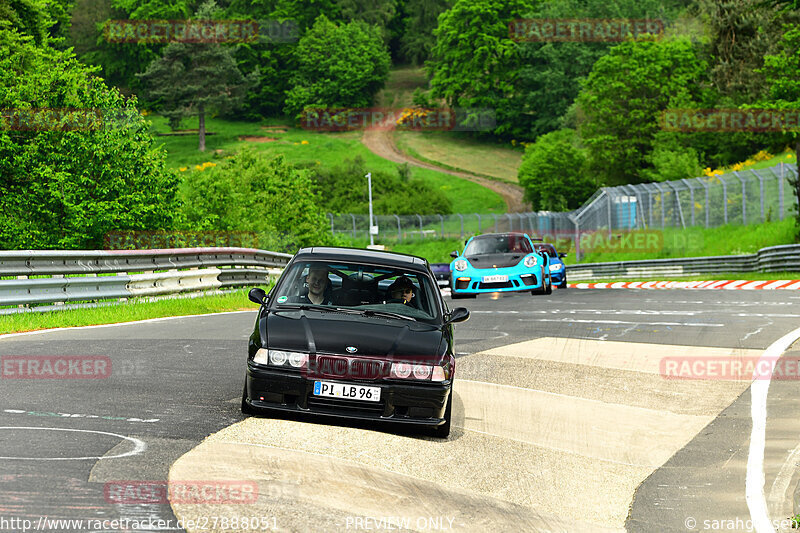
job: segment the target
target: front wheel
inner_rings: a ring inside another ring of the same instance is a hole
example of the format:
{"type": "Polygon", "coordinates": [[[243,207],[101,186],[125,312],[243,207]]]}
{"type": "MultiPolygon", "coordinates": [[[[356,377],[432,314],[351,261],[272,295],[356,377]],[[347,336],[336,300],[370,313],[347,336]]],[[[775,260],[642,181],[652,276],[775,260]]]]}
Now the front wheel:
{"type": "Polygon", "coordinates": [[[450,432],[452,413],[452,398],[453,392],[451,387],[450,393],[447,404],[444,417],[446,421],[442,425],[435,427],[432,431],[432,436],[439,438],[446,438],[449,436],[450,432]]]}
{"type": "Polygon", "coordinates": [[[548,295],[552,294],[553,291],[551,278],[547,275],[547,282],[545,292],[544,294],[548,295]]]}

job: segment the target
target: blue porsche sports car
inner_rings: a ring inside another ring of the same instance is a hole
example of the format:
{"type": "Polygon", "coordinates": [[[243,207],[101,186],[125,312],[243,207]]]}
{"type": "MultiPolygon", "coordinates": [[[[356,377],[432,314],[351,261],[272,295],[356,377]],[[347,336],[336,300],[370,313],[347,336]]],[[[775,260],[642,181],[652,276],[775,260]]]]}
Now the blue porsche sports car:
{"type": "Polygon", "coordinates": [[[562,260],[568,254],[557,252],[555,248],[552,244],[544,243],[535,243],[533,248],[542,253],[546,253],[549,257],[549,268],[552,284],[561,289],[566,289],[567,287],[566,267],[562,260]]]}
{"type": "Polygon", "coordinates": [[[551,294],[550,263],[548,254],[537,251],[531,238],[523,233],[497,233],[475,236],[468,240],[462,255],[455,251],[450,254],[454,259],[450,264],[450,281],[451,295],[453,299],[475,297],[480,293],[529,291],[533,294],[551,294]]]}

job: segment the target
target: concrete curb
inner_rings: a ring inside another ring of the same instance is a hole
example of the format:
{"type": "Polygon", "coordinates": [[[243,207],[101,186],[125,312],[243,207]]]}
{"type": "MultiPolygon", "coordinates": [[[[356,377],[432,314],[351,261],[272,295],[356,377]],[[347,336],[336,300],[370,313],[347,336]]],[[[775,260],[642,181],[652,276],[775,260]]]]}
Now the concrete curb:
{"type": "Polygon", "coordinates": [[[800,289],[800,280],[712,280],[708,281],[652,281],[644,282],[640,281],[603,283],[576,283],[568,284],[568,288],[583,289],[717,289],[740,290],[771,290],[778,289],[793,290],[800,289]]]}

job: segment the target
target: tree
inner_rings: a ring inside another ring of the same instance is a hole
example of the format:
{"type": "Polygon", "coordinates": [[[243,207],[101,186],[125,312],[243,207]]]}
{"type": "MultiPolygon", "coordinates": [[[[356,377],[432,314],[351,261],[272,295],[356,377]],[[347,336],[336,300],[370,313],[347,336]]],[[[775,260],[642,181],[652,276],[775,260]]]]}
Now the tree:
{"type": "Polygon", "coordinates": [[[184,192],[184,214],[187,227],[193,230],[244,231],[257,233],[260,246],[265,249],[295,253],[299,247],[334,244],[325,213],[321,207],[322,201],[316,192],[308,170],[298,169],[288,164],[282,155],[270,159],[250,149],[246,149],[215,167],[200,171],[194,171],[187,177],[184,192]]]}
{"type": "Polygon", "coordinates": [[[452,5],[452,0],[407,0],[405,7],[407,15],[405,19],[405,30],[400,38],[403,57],[416,65],[422,65],[430,56],[434,41],[434,31],[438,25],[438,17],[452,5]]]}
{"type": "MultiPolygon", "coordinates": [[[[563,117],[579,93],[581,80],[589,75],[595,62],[618,43],[611,42],[518,42],[521,63],[518,80],[513,96],[516,113],[510,117],[506,135],[516,139],[531,139],[564,126],[563,117]]],[[[532,18],[564,18],[569,19],[584,18],[588,19],[619,18],[673,20],[688,4],[688,0],[618,0],[614,2],[603,0],[558,0],[543,2],[527,15],[532,18]]]]}
{"type": "Polygon", "coordinates": [[[659,113],[669,107],[687,106],[690,102],[702,101],[700,84],[707,66],[698,57],[690,41],[685,39],[626,41],[613,48],[596,62],[577,99],[580,137],[589,151],[588,161],[589,171],[598,176],[602,184],[611,185],[640,182],[646,179],[643,171],[653,167],[648,158],[653,147],[654,137],[659,130],[659,113]]]}
{"type": "Polygon", "coordinates": [[[296,115],[307,107],[366,107],[372,104],[375,94],[384,86],[390,67],[390,57],[378,28],[359,21],[338,25],[332,22],[322,15],[316,21],[313,26],[300,40],[296,49],[297,70],[291,79],[292,88],[288,91],[285,106],[286,113],[296,115]]]}
{"type": "Polygon", "coordinates": [[[147,123],[137,110],[135,98],[127,100],[92,74],[97,70],[82,65],[71,53],[35,45],[33,38],[0,28],[0,109],[4,110],[4,127],[0,128],[0,236],[0,248],[101,248],[108,231],[169,229],[178,208],[176,197],[178,178],[165,166],[166,154],[154,145],[147,123]],[[61,114],[41,114],[39,122],[33,122],[33,109],[62,110],[61,114]],[[66,108],[74,111],[73,118],[61,123],[66,108]]]}
{"type": "Polygon", "coordinates": [[[54,0],[50,1],[42,0],[1,0],[0,5],[0,27],[13,28],[23,34],[31,36],[38,45],[47,44],[58,44],[60,38],[64,36],[69,25],[69,13],[73,5],[67,0],[54,0]]]}
{"type": "Polygon", "coordinates": [[[527,145],[518,173],[518,180],[525,189],[525,200],[531,202],[533,210],[541,210],[564,211],[576,209],[597,190],[597,183],[588,177],[586,170],[586,151],[579,147],[576,132],[570,129],[563,129],[540,136],[535,143],[527,145]]]}
{"type": "Polygon", "coordinates": [[[789,9],[781,10],[781,6],[787,3],[782,1],[746,0],[698,0],[699,15],[704,20],[709,36],[707,51],[711,81],[720,94],[730,98],[734,105],[749,104],[766,96],[765,83],[753,73],[762,66],[765,55],[775,53],[782,34],[782,25],[786,22],[797,22],[800,13],[789,9]]]}
{"type": "MultiPolygon", "coordinates": [[[[764,67],[762,71],[768,84],[770,100],[764,102],[764,107],[789,110],[795,117],[800,106],[800,80],[797,76],[797,72],[800,71],[800,24],[786,25],[786,30],[781,40],[778,53],[764,57],[764,67]]],[[[796,125],[791,134],[795,148],[798,174],[793,183],[798,201],[798,239],[800,239],[800,160],[800,133],[797,133],[796,125]]]]}
{"type": "Polygon", "coordinates": [[[490,108],[495,110],[497,126],[494,133],[503,134],[517,111],[512,98],[521,66],[517,44],[511,38],[508,25],[513,19],[521,18],[531,8],[531,3],[521,0],[459,0],[439,17],[439,27],[435,30],[436,42],[431,52],[431,59],[426,65],[429,74],[432,97],[445,99],[448,105],[472,108],[490,108]]]}
{"type": "MultiPolygon", "coordinates": [[[[144,73],[139,76],[148,82],[150,97],[161,101],[163,115],[174,118],[197,114],[199,121],[199,151],[205,151],[205,114],[208,112],[234,109],[242,105],[247,89],[257,83],[258,73],[253,71],[246,79],[237,66],[229,49],[222,45],[210,43],[193,43],[173,42],[166,46],[162,57],[152,62],[144,73]]],[[[196,14],[197,19],[211,19],[216,4],[211,0],[202,5],[196,14]]]]}

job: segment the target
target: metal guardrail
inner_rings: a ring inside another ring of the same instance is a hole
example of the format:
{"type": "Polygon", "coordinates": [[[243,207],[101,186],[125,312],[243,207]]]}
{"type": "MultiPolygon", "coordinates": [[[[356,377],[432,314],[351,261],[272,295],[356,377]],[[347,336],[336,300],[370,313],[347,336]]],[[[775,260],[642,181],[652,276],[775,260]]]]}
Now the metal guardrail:
{"type": "Polygon", "coordinates": [[[761,249],[756,253],[744,255],[649,260],[580,264],[567,266],[568,279],[572,281],[585,281],[595,279],[620,278],[637,278],[667,276],[680,277],[693,276],[706,273],[735,272],[771,272],[800,271],[800,244],[774,246],[761,249]]]}
{"type": "Polygon", "coordinates": [[[183,248],[183,249],[60,251],[44,250],[0,251],[0,279],[0,296],[0,306],[15,306],[0,309],[0,315],[28,310],[26,306],[42,304],[57,304],[171,294],[269,283],[271,279],[279,275],[292,256],[288,254],[245,248],[183,248]]]}

